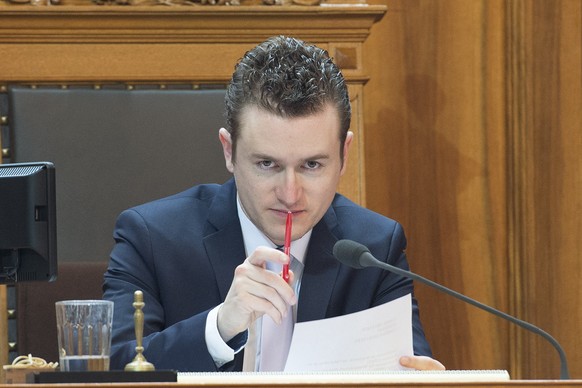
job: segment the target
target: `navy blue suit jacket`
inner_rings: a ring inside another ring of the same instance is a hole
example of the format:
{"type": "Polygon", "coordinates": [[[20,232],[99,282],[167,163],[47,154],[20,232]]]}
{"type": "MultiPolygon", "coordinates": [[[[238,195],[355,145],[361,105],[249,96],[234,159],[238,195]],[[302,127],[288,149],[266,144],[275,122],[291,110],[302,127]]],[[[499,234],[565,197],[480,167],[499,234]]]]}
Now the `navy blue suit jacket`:
{"type": "MultiPolygon", "coordinates": [[[[245,260],[246,256],[236,205],[236,187],[233,179],[223,185],[199,185],[181,193],[124,211],[117,220],[114,236],[116,243],[112,251],[108,270],[105,275],[104,298],[115,302],[111,363],[111,369],[121,369],[135,357],[135,344],[133,295],[136,290],[143,290],[145,303],[144,356],[159,369],[172,369],[182,371],[217,371],[216,366],[207,349],[204,331],[208,311],[224,301],[232,281],[235,268],[245,260]]],[[[300,322],[338,316],[373,307],[413,292],[412,281],[374,268],[356,270],[340,264],[332,254],[333,245],[340,239],[350,239],[366,245],[374,256],[402,268],[409,269],[405,254],[406,240],[401,226],[396,222],[359,206],[338,194],[320,222],[314,228],[306,255],[296,319],[300,322]]],[[[419,318],[417,303],[413,297],[413,339],[415,355],[431,355],[419,318]]],[[[243,351],[230,363],[220,370],[242,370],[243,351]]]]}

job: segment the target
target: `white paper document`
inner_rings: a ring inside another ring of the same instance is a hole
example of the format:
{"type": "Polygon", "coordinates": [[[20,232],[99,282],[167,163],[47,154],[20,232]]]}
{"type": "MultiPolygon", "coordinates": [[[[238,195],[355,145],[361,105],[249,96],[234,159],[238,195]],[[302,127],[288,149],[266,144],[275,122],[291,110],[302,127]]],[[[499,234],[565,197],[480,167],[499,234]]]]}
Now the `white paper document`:
{"type": "Polygon", "coordinates": [[[179,384],[223,386],[229,385],[265,387],[283,386],[287,387],[292,384],[309,384],[341,386],[349,385],[353,386],[365,384],[383,384],[437,383],[484,382],[501,382],[510,380],[508,372],[503,370],[454,370],[436,371],[432,370],[423,371],[410,370],[406,371],[385,371],[333,372],[329,371],[309,372],[179,372],[177,380],[179,384]]]}
{"type": "Polygon", "coordinates": [[[333,318],[299,323],[295,324],[293,336],[285,370],[287,372],[338,371],[371,371],[406,370],[399,363],[399,358],[406,355],[413,355],[412,332],[412,314],[411,295],[409,294],[400,298],[376,307],[355,313],[333,318]]]}

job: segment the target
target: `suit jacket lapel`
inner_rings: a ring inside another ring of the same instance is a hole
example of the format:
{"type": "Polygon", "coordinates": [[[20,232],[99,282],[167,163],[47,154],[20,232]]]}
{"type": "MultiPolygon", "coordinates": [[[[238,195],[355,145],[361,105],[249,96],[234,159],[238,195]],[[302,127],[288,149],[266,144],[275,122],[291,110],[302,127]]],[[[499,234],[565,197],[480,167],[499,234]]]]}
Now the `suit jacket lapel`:
{"type": "Polygon", "coordinates": [[[301,284],[297,314],[297,318],[298,322],[322,319],[326,317],[326,313],[334,287],[340,266],[339,262],[333,257],[333,246],[338,239],[332,232],[337,225],[337,221],[334,210],[330,208],[319,223],[314,227],[305,259],[305,266],[301,284]]]}
{"type": "MultiPolygon", "coordinates": [[[[332,250],[335,243],[338,239],[332,231],[338,226],[335,211],[330,207],[320,222],[314,227],[305,259],[305,266],[301,284],[301,288],[297,313],[298,321],[307,321],[325,318],[327,310],[340,266],[339,262],[334,258],[332,250]]],[[[245,260],[246,256],[241,228],[236,206],[236,186],[232,179],[221,187],[209,209],[207,228],[205,232],[204,243],[208,257],[214,269],[221,300],[225,299],[231,284],[235,268],[245,260]]]]}
{"type": "Polygon", "coordinates": [[[235,268],[244,261],[246,257],[243,238],[237,211],[236,202],[236,189],[233,178],[229,181],[221,186],[209,209],[208,221],[204,234],[205,236],[203,240],[209,260],[213,266],[215,275],[221,298],[221,301],[225,299],[233,279],[235,268]]]}

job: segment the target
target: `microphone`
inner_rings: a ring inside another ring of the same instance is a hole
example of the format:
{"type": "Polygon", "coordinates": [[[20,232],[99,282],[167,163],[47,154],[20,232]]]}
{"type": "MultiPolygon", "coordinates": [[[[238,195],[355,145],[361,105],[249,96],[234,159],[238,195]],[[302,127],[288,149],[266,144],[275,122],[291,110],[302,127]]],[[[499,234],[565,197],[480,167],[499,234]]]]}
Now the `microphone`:
{"type": "Polygon", "coordinates": [[[353,268],[359,269],[369,267],[377,267],[407,278],[414,280],[429,286],[497,316],[507,320],[529,331],[539,335],[551,343],[558,353],[560,358],[560,379],[570,379],[565,352],[557,341],[551,335],[534,325],[524,321],[491,307],[462,294],[412,272],[402,269],[381,261],[377,259],[372,255],[367,247],[354,241],[345,239],[337,241],[333,249],[333,255],[342,263],[353,268]]]}

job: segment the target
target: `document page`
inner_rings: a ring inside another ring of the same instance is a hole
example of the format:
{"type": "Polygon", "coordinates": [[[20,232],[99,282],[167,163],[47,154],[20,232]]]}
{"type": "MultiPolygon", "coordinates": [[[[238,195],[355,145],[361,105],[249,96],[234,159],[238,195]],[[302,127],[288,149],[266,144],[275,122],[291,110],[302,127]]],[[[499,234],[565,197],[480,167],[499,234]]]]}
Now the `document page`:
{"type": "Polygon", "coordinates": [[[413,355],[412,334],[412,316],[411,295],[409,294],[400,298],[382,305],[359,312],[338,317],[314,321],[297,323],[295,326],[285,372],[340,371],[350,371],[407,370],[399,364],[399,357],[407,355],[413,355]]]}

